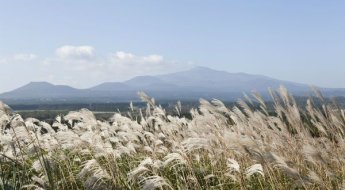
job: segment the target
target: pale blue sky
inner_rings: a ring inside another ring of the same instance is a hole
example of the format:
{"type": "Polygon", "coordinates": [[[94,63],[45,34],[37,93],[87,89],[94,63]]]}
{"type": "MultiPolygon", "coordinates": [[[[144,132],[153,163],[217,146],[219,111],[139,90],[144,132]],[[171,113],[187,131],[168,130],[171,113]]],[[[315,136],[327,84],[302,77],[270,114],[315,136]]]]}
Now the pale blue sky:
{"type": "Polygon", "coordinates": [[[31,81],[48,81],[57,84],[68,84],[75,87],[88,87],[104,81],[121,81],[137,75],[154,74],[181,70],[197,65],[233,72],[242,72],[265,75],[279,79],[330,87],[345,87],[345,1],[307,0],[303,1],[255,0],[222,1],[218,0],[176,0],[172,1],[134,0],[119,1],[91,0],[60,0],[56,1],[42,0],[0,0],[0,81],[0,92],[10,90],[31,81]]]}

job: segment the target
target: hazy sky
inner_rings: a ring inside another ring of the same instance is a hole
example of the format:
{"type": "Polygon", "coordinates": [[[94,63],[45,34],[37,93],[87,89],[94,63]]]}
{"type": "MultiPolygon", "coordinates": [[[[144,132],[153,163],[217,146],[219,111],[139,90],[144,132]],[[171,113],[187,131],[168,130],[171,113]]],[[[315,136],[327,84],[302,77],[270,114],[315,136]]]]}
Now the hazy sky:
{"type": "Polygon", "coordinates": [[[185,69],[198,65],[231,72],[242,72],[265,75],[280,79],[331,87],[345,87],[345,1],[309,0],[284,1],[280,0],[240,0],[236,1],[224,0],[175,0],[171,1],[161,0],[124,0],[120,1],[90,0],[21,0],[0,0],[0,92],[10,90],[31,81],[47,81],[57,84],[68,84],[75,87],[88,87],[106,81],[121,81],[137,75],[164,73],[185,69]]]}

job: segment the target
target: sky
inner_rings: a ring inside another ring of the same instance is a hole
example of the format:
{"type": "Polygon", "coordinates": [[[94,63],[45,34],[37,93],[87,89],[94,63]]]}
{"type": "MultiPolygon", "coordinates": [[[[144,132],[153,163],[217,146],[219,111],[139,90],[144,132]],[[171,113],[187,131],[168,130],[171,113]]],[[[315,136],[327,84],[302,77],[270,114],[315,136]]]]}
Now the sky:
{"type": "Polygon", "coordinates": [[[302,1],[298,0],[239,0],[235,1],[225,0],[176,0],[172,1],[162,0],[123,0],[119,1],[115,0],[58,0],[0,0],[0,92],[12,90],[31,81],[46,81],[56,84],[65,84],[79,88],[86,88],[107,81],[123,81],[139,75],[152,75],[185,70],[198,65],[234,73],[241,72],[265,75],[274,78],[325,87],[334,87],[345,88],[345,1],[306,0],[302,1]]]}

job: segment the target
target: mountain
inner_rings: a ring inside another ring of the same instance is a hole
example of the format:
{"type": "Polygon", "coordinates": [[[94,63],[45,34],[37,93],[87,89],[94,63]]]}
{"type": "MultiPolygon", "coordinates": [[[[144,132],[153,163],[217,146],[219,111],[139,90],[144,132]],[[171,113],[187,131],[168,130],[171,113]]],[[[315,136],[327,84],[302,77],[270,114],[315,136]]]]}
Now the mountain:
{"type": "MultiPolygon", "coordinates": [[[[292,93],[296,95],[308,95],[310,90],[309,85],[280,80],[260,75],[255,75],[243,73],[231,73],[223,71],[219,71],[203,67],[198,67],[185,71],[168,74],[152,76],[139,76],[123,82],[106,82],[96,86],[86,89],[78,89],[63,85],[55,85],[45,82],[32,82],[22,87],[6,93],[0,94],[0,100],[10,101],[14,102],[18,101],[25,102],[33,101],[68,102],[113,102],[134,101],[138,100],[137,93],[141,89],[157,99],[175,100],[177,99],[186,100],[196,100],[200,98],[216,98],[224,100],[233,100],[242,97],[243,92],[251,93],[254,90],[265,95],[269,87],[275,89],[282,85],[286,87],[292,93]]],[[[345,89],[320,88],[327,95],[345,96],[345,89]]]]}
{"type": "Polygon", "coordinates": [[[130,86],[131,86],[137,90],[146,90],[150,91],[155,90],[162,91],[162,90],[166,91],[166,90],[170,91],[171,89],[175,89],[179,88],[179,85],[174,84],[168,81],[163,80],[160,78],[156,76],[138,76],[124,82],[126,84],[130,86]]]}
{"type": "Polygon", "coordinates": [[[260,75],[254,75],[243,73],[230,73],[223,71],[218,71],[203,67],[197,67],[190,70],[181,72],[158,76],[158,78],[168,83],[174,84],[180,86],[186,87],[194,89],[202,89],[213,90],[223,92],[225,91],[230,92],[251,91],[253,90],[266,92],[268,87],[277,88],[281,85],[285,86],[291,90],[296,91],[305,90],[309,86],[302,84],[295,83],[284,81],[278,80],[264,76],[260,75]]]}
{"type": "Polygon", "coordinates": [[[107,82],[100,84],[96,86],[89,88],[89,90],[94,91],[117,91],[121,90],[122,91],[129,90],[133,90],[132,87],[126,84],[119,82],[107,82]]]}
{"type": "Polygon", "coordinates": [[[69,86],[63,85],[54,85],[47,82],[30,82],[30,83],[26,85],[16,89],[10,92],[4,93],[0,95],[0,98],[5,99],[28,99],[39,98],[37,99],[46,98],[61,98],[66,96],[73,97],[82,95],[82,94],[81,90],[73,88],[69,86]]]}

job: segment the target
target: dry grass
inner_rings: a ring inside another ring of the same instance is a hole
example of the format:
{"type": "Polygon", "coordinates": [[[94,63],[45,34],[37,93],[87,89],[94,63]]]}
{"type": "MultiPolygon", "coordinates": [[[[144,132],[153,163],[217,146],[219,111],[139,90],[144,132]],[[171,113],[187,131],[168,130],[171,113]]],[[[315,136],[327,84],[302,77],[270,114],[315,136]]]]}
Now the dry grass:
{"type": "MultiPolygon", "coordinates": [[[[83,109],[77,112],[72,112],[65,116],[57,117],[53,125],[33,119],[23,120],[20,115],[12,114],[8,106],[0,103],[0,189],[147,189],[319,189],[344,189],[345,161],[345,113],[334,105],[324,105],[319,109],[309,100],[306,108],[300,108],[285,88],[281,88],[278,93],[271,91],[275,112],[270,114],[262,98],[257,94],[253,94],[253,100],[239,101],[238,106],[231,109],[226,108],[220,100],[210,101],[200,100],[200,108],[191,110],[192,120],[166,114],[164,109],[156,105],[154,99],[140,92],[143,101],[147,102],[147,109],[140,113],[140,118],[134,118],[132,113],[128,117],[116,114],[108,122],[98,121],[90,111],[83,109]],[[260,109],[253,110],[251,104],[254,100],[260,104],[260,109]]],[[[180,114],[182,105],[178,103],[175,111],[180,114]]],[[[135,111],[131,103],[131,112],[135,111]]]]}

